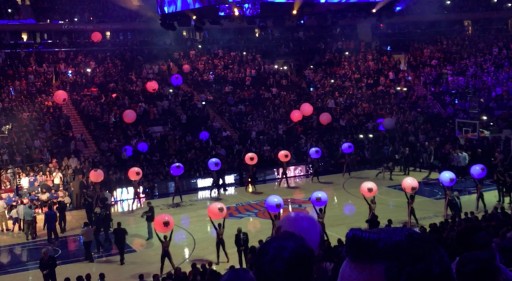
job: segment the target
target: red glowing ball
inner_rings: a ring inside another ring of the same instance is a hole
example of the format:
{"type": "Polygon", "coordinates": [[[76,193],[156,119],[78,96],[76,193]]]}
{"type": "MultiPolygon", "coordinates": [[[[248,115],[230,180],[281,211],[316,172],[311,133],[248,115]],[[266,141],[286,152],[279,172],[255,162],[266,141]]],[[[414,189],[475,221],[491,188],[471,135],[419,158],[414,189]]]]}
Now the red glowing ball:
{"type": "Polygon", "coordinates": [[[319,117],[319,120],[322,125],[326,125],[329,124],[332,120],[332,118],[330,114],[326,112],[322,113],[319,117]]]}
{"type": "Polygon", "coordinates": [[[184,73],[189,73],[191,70],[191,66],[187,64],[186,64],[182,66],[182,69],[184,73]]]}
{"type": "Polygon", "coordinates": [[[289,151],[285,150],[283,150],[278,153],[278,159],[283,162],[287,162],[291,159],[291,155],[289,151]]]}
{"type": "Polygon", "coordinates": [[[299,122],[303,117],[303,113],[302,115],[301,111],[297,110],[293,110],[290,115],[291,120],[294,122],[299,122]]]}
{"type": "Polygon", "coordinates": [[[246,164],[250,165],[254,165],[258,162],[258,158],[257,154],[250,152],[252,153],[247,153],[245,157],[245,160],[246,164]]]}
{"type": "Polygon", "coordinates": [[[158,91],[159,87],[158,83],[154,80],[150,80],[152,81],[148,81],[145,85],[146,90],[151,93],[156,93],[158,91]]]}
{"type": "Polygon", "coordinates": [[[215,203],[210,204],[207,209],[208,216],[213,220],[216,220],[225,218],[227,214],[227,210],[226,206],[222,203],[218,202],[213,202],[215,203]]]}
{"type": "Polygon", "coordinates": [[[102,34],[99,32],[93,32],[91,35],[91,40],[95,43],[99,43],[102,39],[102,34]]]}
{"type": "Polygon", "coordinates": [[[370,181],[366,181],[362,183],[360,187],[360,192],[364,197],[368,198],[376,196],[378,192],[378,187],[374,182],[370,181]]]}
{"type": "Polygon", "coordinates": [[[100,169],[94,169],[90,171],[89,176],[91,182],[98,183],[102,181],[103,181],[104,177],[104,172],[100,169]]]}
{"type": "Polygon", "coordinates": [[[419,188],[419,184],[417,180],[415,178],[411,177],[407,177],[403,179],[401,185],[403,190],[407,193],[415,193],[419,188]]]}
{"type": "Polygon", "coordinates": [[[155,231],[159,233],[164,234],[171,232],[173,230],[175,223],[173,217],[169,214],[160,214],[155,217],[153,224],[155,231]]]}
{"type": "Polygon", "coordinates": [[[135,111],[130,109],[124,111],[122,117],[124,122],[128,124],[135,122],[137,115],[135,111]]]}
{"type": "Polygon", "coordinates": [[[303,103],[300,107],[300,111],[302,114],[302,115],[307,117],[308,116],[312,115],[314,110],[313,106],[309,103],[303,103]]]}
{"type": "Polygon", "coordinates": [[[143,174],[142,170],[140,168],[136,167],[133,167],[129,169],[128,174],[129,179],[133,181],[137,181],[141,179],[143,174]]]}
{"type": "Polygon", "coordinates": [[[68,94],[67,92],[62,90],[59,90],[55,92],[53,96],[53,100],[58,104],[63,104],[67,102],[68,98],[68,94]]]}

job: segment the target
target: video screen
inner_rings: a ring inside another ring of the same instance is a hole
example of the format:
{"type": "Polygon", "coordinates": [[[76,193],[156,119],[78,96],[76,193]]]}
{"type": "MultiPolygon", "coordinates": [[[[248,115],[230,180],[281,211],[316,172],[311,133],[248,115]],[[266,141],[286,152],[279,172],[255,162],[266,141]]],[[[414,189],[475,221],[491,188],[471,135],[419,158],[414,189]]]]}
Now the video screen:
{"type": "MultiPolygon", "coordinates": [[[[232,16],[236,13],[241,16],[253,16],[259,14],[260,10],[260,3],[294,3],[296,0],[156,0],[157,4],[157,10],[159,14],[166,14],[199,8],[210,6],[215,6],[219,8],[219,16],[232,16]]],[[[303,2],[316,3],[353,3],[380,2],[383,0],[306,0],[303,2]]]]}
{"type": "Polygon", "coordinates": [[[159,14],[165,14],[177,12],[209,6],[216,5],[220,1],[216,0],[157,0],[157,9],[159,14]]]}

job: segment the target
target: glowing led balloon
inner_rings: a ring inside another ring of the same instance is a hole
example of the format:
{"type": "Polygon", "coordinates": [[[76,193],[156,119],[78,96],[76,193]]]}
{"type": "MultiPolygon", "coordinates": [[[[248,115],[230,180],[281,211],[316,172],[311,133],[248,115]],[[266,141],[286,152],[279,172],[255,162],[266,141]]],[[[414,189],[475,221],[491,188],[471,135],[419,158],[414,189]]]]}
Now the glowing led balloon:
{"type": "Polygon", "coordinates": [[[382,123],[383,127],[387,130],[394,129],[395,127],[395,119],[393,118],[385,118],[382,123]]]}
{"type": "Polygon", "coordinates": [[[53,96],[53,100],[58,104],[63,104],[67,102],[68,98],[68,94],[67,92],[62,90],[59,90],[55,92],[53,96]]]}
{"type": "Polygon", "coordinates": [[[159,87],[158,82],[154,80],[150,80],[152,81],[148,81],[145,86],[146,90],[151,93],[156,93],[158,91],[159,87]]]}
{"type": "Polygon", "coordinates": [[[258,158],[257,154],[250,152],[252,153],[247,153],[245,156],[245,160],[246,164],[250,165],[254,165],[258,162],[258,158]]]}
{"type": "Polygon", "coordinates": [[[341,147],[342,152],[346,154],[349,154],[354,152],[354,145],[352,143],[346,142],[348,143],[343,143],[341,147]]]}
{"type": "Polygon", "coordinates": [[[176,87],[182,85],[183,81],[183,79],[181,75],[179,74],[175,74],[171,76],[170,81],[171,84],[176,87]]]}
{"type": "Polygon", "coordinates": [[[219,202],[215,202],[211,204],[210,204],[207,209],[208,216],[213,220],[224,219],[227,213],[227,209],[225,205],[219,202]]]}
{"type": "Polygon", "coordinates": [[[179,163],[173,163],[175,164],[171,165],[170,170],[171,175],[175,176],[179,176],[183,174],[184,172],[184,168],[183,164],[179,163]]]}
{"type": "Polygon", "coordinates": [[[307,117],[308,116],[312,115],[314,110],[313,106],[309,103],[302,103],[300,107],[300,111],[302,114],[302,115],[307,117]]]}
{"type": "Polygon", "coordinates": [[[208,162],[208,166],[211,171],[216,171],[220,169],[222,165],[221,161],[217,158],[210,158],[208,162]]]}
{"type": "Polygon", "coordinates": [[[95,43],[99,43],[102,39],[102,34],[99,32],[93,32],[90,37],[93,42],[95,43]]]}
{"type": "Polygon", "coordinates": [[[91,182],[98,183],[103,181],[104,177],[104,172],[100,169],[94,169],[90,171],[89,176],[91,182]]]}
{"type": "Polygon", "coordinates": [[[143,153],[147,152],[149,148],[149,146],[146,142],[142,141],[141,141],[137,143],[137,150],[143,153]]]}
{"type": "Polygon", "coordinates": [[[187,64],[186,64],[182,66],[182,69],[184,73],[189,73],[191,70],[191,66],[187,64]]]}
{"type": "Polygon", "coordinates": [[[300,122],[298,121],[302,120],[303,116],[301,112],[301,111],[298,110],[294,110],[290,113],[290,117],[293,122],[300,122]]]}
{"type": "Polygon", "coordinates": [[[175,223],[173,217],[169,214],[160,214],[155,217],[153,224],[154,227],[156,232],[163,234],[169,233],[173,230],[175,223]]]}
{"type": "Polygon", "coordinates": [[[417,180],[413,177],[407,177],[402,180],[401,185],[402,189],[407,193],[415,193],[419,188],[419,184],[417,180]]]}
{"type": "Polygon", "coordinates": [[[317,159],[321,157],[322,155],[322,150],[320,148],[316,147],[312,147],[309,151],[309,154],[312,159],[317,159]]]}
{"type": "Polygon", "coordinates": [[[128,157],[131,157],[133,154],[133,147],[128,145],[126,146],[124,146],[122,150],[124,154],[128,157]]]}
{"type": "Polygon", "coordinates": [[[283,200],[280,196],[276,195],[270,195],[265,201],[265,206],[267,210],[271,213],[276,213],[280,212],[284,205],[284,201],[283,200]]]}
{"type": "Polygon", "coordinates": [[[326,206],[328,202],[328,198],[327,194],[323,191],[316,191],[314,192],[313,192],[310,198],[310,200],[315,207],[322,207],[326,206]]]}
{"type": "Polygon", "coordinates": [[[143,175],[143,173],[141,169],[137,167],[133,167],[129,169],[128,174],[129,179],[133,181],[137,181],[141,179],[143,175]]]}
{"type": "Polygon", "coordinates": [[[291,155],[289,151],[285,150],[281,150],[278,154],[278,159],[282,162],[287,162],[291,159],[291,155]]]}
{"type": "Polygon", "coordinates": [[[330,114],[326,112],[322,113],[319,117],[319,120],[322,125],[326,125],[329,124],[332,120],[332,118],[330,114]]]}
{"type": "Polygon", "coordinates": [[[369,198],[376,196],[378,192],[378,187],[374,182],[370,181],[364,181],[360,186],[360,192],[364,197],[369,198]]]}
{"type": "Polygon", "coordinates": [[[439,181],[442,185],[446,187],[450,187],[456,184],[457,179],[455,174],[453,172],[449,171],[443,171],[439,176],[439,181]]]}
{"type": "Polygon", "coordinates": [[[125,110],[122,115],[123,121],[128,124],[135,122],[137,115],[135,111],[130,109],[129,110],[125,110]]]}
{"type": "Polygon", "coordinates": [[[473,179],[481,179],[485,177],[487,173],[487,168],[482,164],[474,164],[470,169],[470,173],[473,179]]]}
{"type": "Polygon", "coordinates": [[[382,124],[384,122],[384,118],[380,118],[375,121],[379,124],[382,124]]]}
{"type": "Polygon", "coordinates": [[[201,131],[199,135],[199,139],[203,141],[207,141],[208,140],[210,136],[209,132],[205,131],[201,131]]]}
{"type": "Polygon", "coordinates": [[[385,131],[385,129],[383,125],[381,123],[378,128],[379,131],[385,131]]]}

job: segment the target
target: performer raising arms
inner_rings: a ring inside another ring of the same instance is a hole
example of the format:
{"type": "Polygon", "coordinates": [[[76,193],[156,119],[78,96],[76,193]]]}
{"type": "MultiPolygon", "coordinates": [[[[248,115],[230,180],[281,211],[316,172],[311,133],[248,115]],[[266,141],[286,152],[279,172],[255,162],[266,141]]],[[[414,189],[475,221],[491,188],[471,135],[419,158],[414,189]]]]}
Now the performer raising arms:
{"type": "Polygon", "coordinates": [[[409,195],[404,191],[405,196],[407,200],[408,210],[408,222],[409,228],[411,225],[411,217],[413,217],[414,218],[417,225],[418,226],[419,226],[419,222],[416,215],[414,207],[415,198],[415,194],[411,194],[409,195]]]}
{"type": "Polygon", "coordinates": [[[160,275],[164,274],[163,273],[164,264],[166,259],[168,259],[174,271],[176,268],[171,255],[170,250],[169,250],[173,234],[173,230],[171,231],[169,239],[168,239],[167,235],[163,235],[163,241],[156,230],[155,231],[156,235],[158,239],[161,244],[162,252],[161,251],[160,266],[160,275]]]}
{"type": "Polygon", "coordinates": [[[323,208],[319,208],[318,211],[314,205],[313,206],[313,207],[317,215],[317,219],[321,226],[324,234],[327,240],[329,241],[329,238],[327,232],[326,233],[325,218],[327,205],[322,209],[323,208]]]}
{"type": "Polygon", "coordinates": [[[225,241],[223,237],[225,229],[225,218],[224,218],[222,223],[218,223],[217,227],[211,218],[212,217],[209,217],[212,224],[216,232],[216,254],[217,260],[216,265],[219,265],[220,247],[222,247],[222,248],[227,260],[227,263],[229,263],[229,257],[226,250],[225,245],[225,241]]]}
{"type": "Polygon", "coordinates": [[[370,199],[372,200],[368,201],[366,197],[363,196],[364,199],[367,204],[369,209],[369,213],[368,218],[371,218],[372,216],[372,214],[375,214],[376,216],[376,205],[377,205],[376,201],[375,196],[370,199]]]}
{"type": "Polygon", "coordinates": [[[277,227],[277,223],[281,220],[281,212],[279,212],[274,215],[272,215],[267,209],[267,212],[272,223],[272,231],[271,236],[274,236],[276,227],[277,227]]]}

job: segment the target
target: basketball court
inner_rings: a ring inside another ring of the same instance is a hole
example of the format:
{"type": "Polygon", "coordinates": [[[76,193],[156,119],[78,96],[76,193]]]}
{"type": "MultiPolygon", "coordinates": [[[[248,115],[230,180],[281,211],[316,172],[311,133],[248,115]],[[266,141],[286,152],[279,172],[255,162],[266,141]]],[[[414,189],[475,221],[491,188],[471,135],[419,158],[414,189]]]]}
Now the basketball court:
{"type": "MultiPolygon", "coordinates": [[[[337,175],[321,177],[322,183],[313,182],[306,178],[294,178],[289,181],[293,188],[279,187],[274,183],[258,185],[256,193],[247,193],[244,188],[228,188],[227,194],[222,194],[220,200],[209,198],[209,191],[184,196],[184,202],[180,207],[171,206],[170,198],[153,200],[156,214],[167,213],[173,216],[176,224],[171,249],[174,263],[188,272],[191,263],[215,262],[215,231],[211,225],[206,213],[207,205],[218,200],[228,207],[225,238],[230,261],[229,265],[221,253],[221,263],[215,268],[222,273],[231,265],[239,266],[234,241],[236,227],[242,227],[249,235],[251,245],[256,245],[259,238],[264,240],[271,234],[271,222],[268,218],[264,205],[265,198],[272,194],[280,195],[285,201],[283,212],[307,212],[314,215],[314,211],[308,199],[313,191],[324,190],[329,196],[326,219],[327,232],[333,245],[338,237],[344,238],[345,234],[351,227],[366,227],[365,222],[368,215],[368,207],[359,192],[359,186],[363,181],[372,180],[380,187],[377,197],[377,213],[382,226],[391,218],[397,227],[407,221],[407,208],[404,194],[398,187],[404,176],[395,171],[394,182],[382,177],[375,178],[376,170],[353,172],[352,177],[337,175]]],[[[68,232],[52,248],[59,262],[57,273],[58,281],[69,276],[73,281],[77,275],[92,274],[94,280],[101,271],[106,274],[108,280],[136,280],[139,273],[144,273],[147,280],[152,274],[159,272],[160,245],[157,239],[147,241],[146,222],[141,216],[146,207],[135,206],[131,208],[131,200],[120,203],[113,208],[114,226],[119,220],[129,232],[125,266],[121,266],[115,247],[95,256],[96,263],[83,262],[83,249],[78,235],[85,218],[85,212],[81,210],[69,212],[67,216],[68,224],[68,232]]],[[[38,214],[38,240],[26,242],[24,233],[0,233],[0,275],[7,275],[13,280],[41,280],[41,274],[37,266],[41,251],[46,245],[46,231],[42,231],[43,216],[38,214]]],[[[420,189],[430,190],[426,193],[418,193],[415,205],[416,211],[420,224],[427,226],[432,222],[438,222],[443,219],[444,201],[436,195],[443,191],[435,181],[420,184],[420,189]]],[[[467,180],[462,188],[468,189],[467,193],[460,193],[464,211],[473,211],[475,207],[475,195],[471,191],[471,181],[467,180]]],[[[495,205],[497,194],[489,183],[485,197],[489,210],[495,205]]],[[[411,172],[411,176],[420,179],[424,177],[425,173],[411,172]]],[[[170,270],[170,265],[166,263],[164,271],[170,270]]],[[[437,174],[433,174],[432,178],[437,178],[437,174]]]]}

